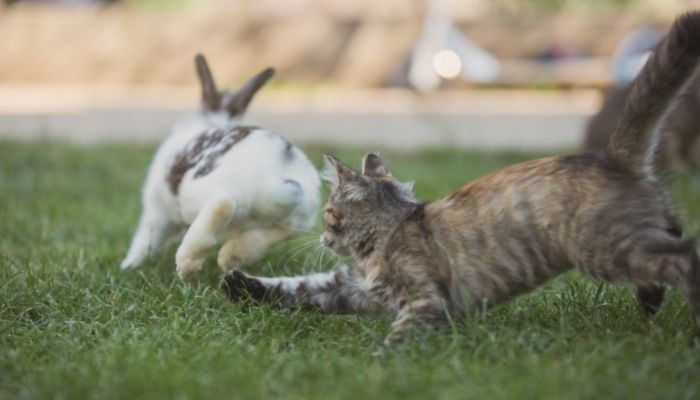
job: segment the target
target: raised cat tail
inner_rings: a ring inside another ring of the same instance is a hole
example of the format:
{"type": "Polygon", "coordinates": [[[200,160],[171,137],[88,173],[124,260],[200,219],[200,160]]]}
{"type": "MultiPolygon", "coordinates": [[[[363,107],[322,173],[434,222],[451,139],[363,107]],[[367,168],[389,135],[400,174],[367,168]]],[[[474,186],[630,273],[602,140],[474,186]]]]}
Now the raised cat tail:
{"type": "Polygon", "coordinates": [[[625,168],[638,175],[651,175],[656,146],[659,140],[661,123],[671,107],[674,99],[684,88],[693,76],[700,60],[700,12],[694,11],[677,18],[665,39],[658,45],[633,83],[621,118],[611,137],[607,150],[609,154],[625,168]]]}

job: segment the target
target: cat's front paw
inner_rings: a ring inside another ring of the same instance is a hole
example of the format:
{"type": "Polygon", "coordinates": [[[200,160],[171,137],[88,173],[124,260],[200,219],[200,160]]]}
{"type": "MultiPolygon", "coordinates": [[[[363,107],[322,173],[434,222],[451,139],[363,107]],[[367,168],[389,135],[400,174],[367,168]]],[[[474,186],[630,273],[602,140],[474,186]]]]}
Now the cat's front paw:
{"type": "Polygon", "coordinates": [[[201,258],[196,258],[189,254],[185,253],[178,252],[176,255],[176,270],[178,275],[181,280],[188,280],[194,277],[201,271],[203,264],[204,260],[201,258]]]}
{"type": "Polygon", "coordinates": [[[257,279],[249,277],[244,273],[238,270],[232,270],[224,276],[223,280],[220,287],[232,302],[238,302],[250,298],[257,300],[263,300],[266,294],[266,287],[257,279]]]}

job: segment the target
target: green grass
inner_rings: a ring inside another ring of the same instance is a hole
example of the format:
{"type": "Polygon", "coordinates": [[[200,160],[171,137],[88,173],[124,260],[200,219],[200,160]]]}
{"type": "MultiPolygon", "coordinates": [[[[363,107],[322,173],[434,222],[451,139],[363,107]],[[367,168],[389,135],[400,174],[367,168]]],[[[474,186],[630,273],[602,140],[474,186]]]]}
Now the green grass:
{"type": "MultiPolygon", "coordinates": [[[[599,284],[573,272],[484,315],[428,332],[401,348],[375,355],[388,328],[390,317],[324,316],[311,313],[274,311],[267,307],[244,308],[228,303],[217,290],[218,278],[213,254],[207,263],[207,271],[199,281],[186,285],[174,277],[173,248],[137,272],[122,273],[118,270],[140,211],[139,189],[153,149],[125,146],[79,148],[53,143],[25,144],[0,141],[0,398],[9,398],[291,398],[514,398],[571,398],[700,399],[700,344],[687,307],[678,292],[672,291],[659,314],[649,320],[641,314],[629,288],[599,284]]],[[[535,155],[432,151],[417,155],[385,154],[398,177],[415,180],[419,196],[434,199],[487,172],[535,155]]],[[[317,231],[277,247],[264,262],[251,269],[258,274],[292,273],[329,268],[334,262],[332,257],[315,252],[317,231]]],[[[700,233],[700,191],[684,179],[676,184],[676,195],[691,234],[700,233]]],[[[360,150],[332,151],[347,161],[359,162],[360,150]]],[[[309,149],[315,162],[320,162],[321,150],[309,149]]]]}

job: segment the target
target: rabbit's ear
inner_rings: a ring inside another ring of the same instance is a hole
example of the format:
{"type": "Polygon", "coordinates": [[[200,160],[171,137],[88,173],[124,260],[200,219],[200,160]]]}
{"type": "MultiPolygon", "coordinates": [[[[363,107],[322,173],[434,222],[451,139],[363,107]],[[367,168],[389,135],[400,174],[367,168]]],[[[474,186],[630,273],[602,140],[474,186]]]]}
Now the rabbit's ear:
{"type": "Polygon", "coordinates": [[[221,98],[219,93],[216,88],[213,77],[207,64],[206,60],[202,54],[196,54],[195,61],[196,67],[202,88],[202,100],[205,106],[209,110],[214,111],[220,108],[219,107],[221,98]]]}
{"type": "Polygon", "coordinates": [[[225,106],[231,116],[238,116],[243,115],[257,91],[274,75],[274,69],[268,67],[247,81],[233,94],[228,102],[225,106]]]}

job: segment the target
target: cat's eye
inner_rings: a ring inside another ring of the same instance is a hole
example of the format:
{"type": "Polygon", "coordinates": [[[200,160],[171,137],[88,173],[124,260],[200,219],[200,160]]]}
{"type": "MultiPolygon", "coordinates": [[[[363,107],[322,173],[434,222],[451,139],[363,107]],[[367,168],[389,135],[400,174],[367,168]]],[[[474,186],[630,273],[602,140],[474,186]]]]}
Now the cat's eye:
{"type": "Polygon", "coordinates": [[[332,208],[325,208],[324,211],[324,221],[328,227],[332,230],[336,231],[340,229],[340,225],[342,217],[342,214],[336,210],[332,208]]]}
{"type": "Polygon", "coordinates": [[[341,213],[336,210],[335,208],[329,207],[325,209],[324,210],[324,214],[333,217],[331,218],[340,219],[341,217],[341,213]]]}

